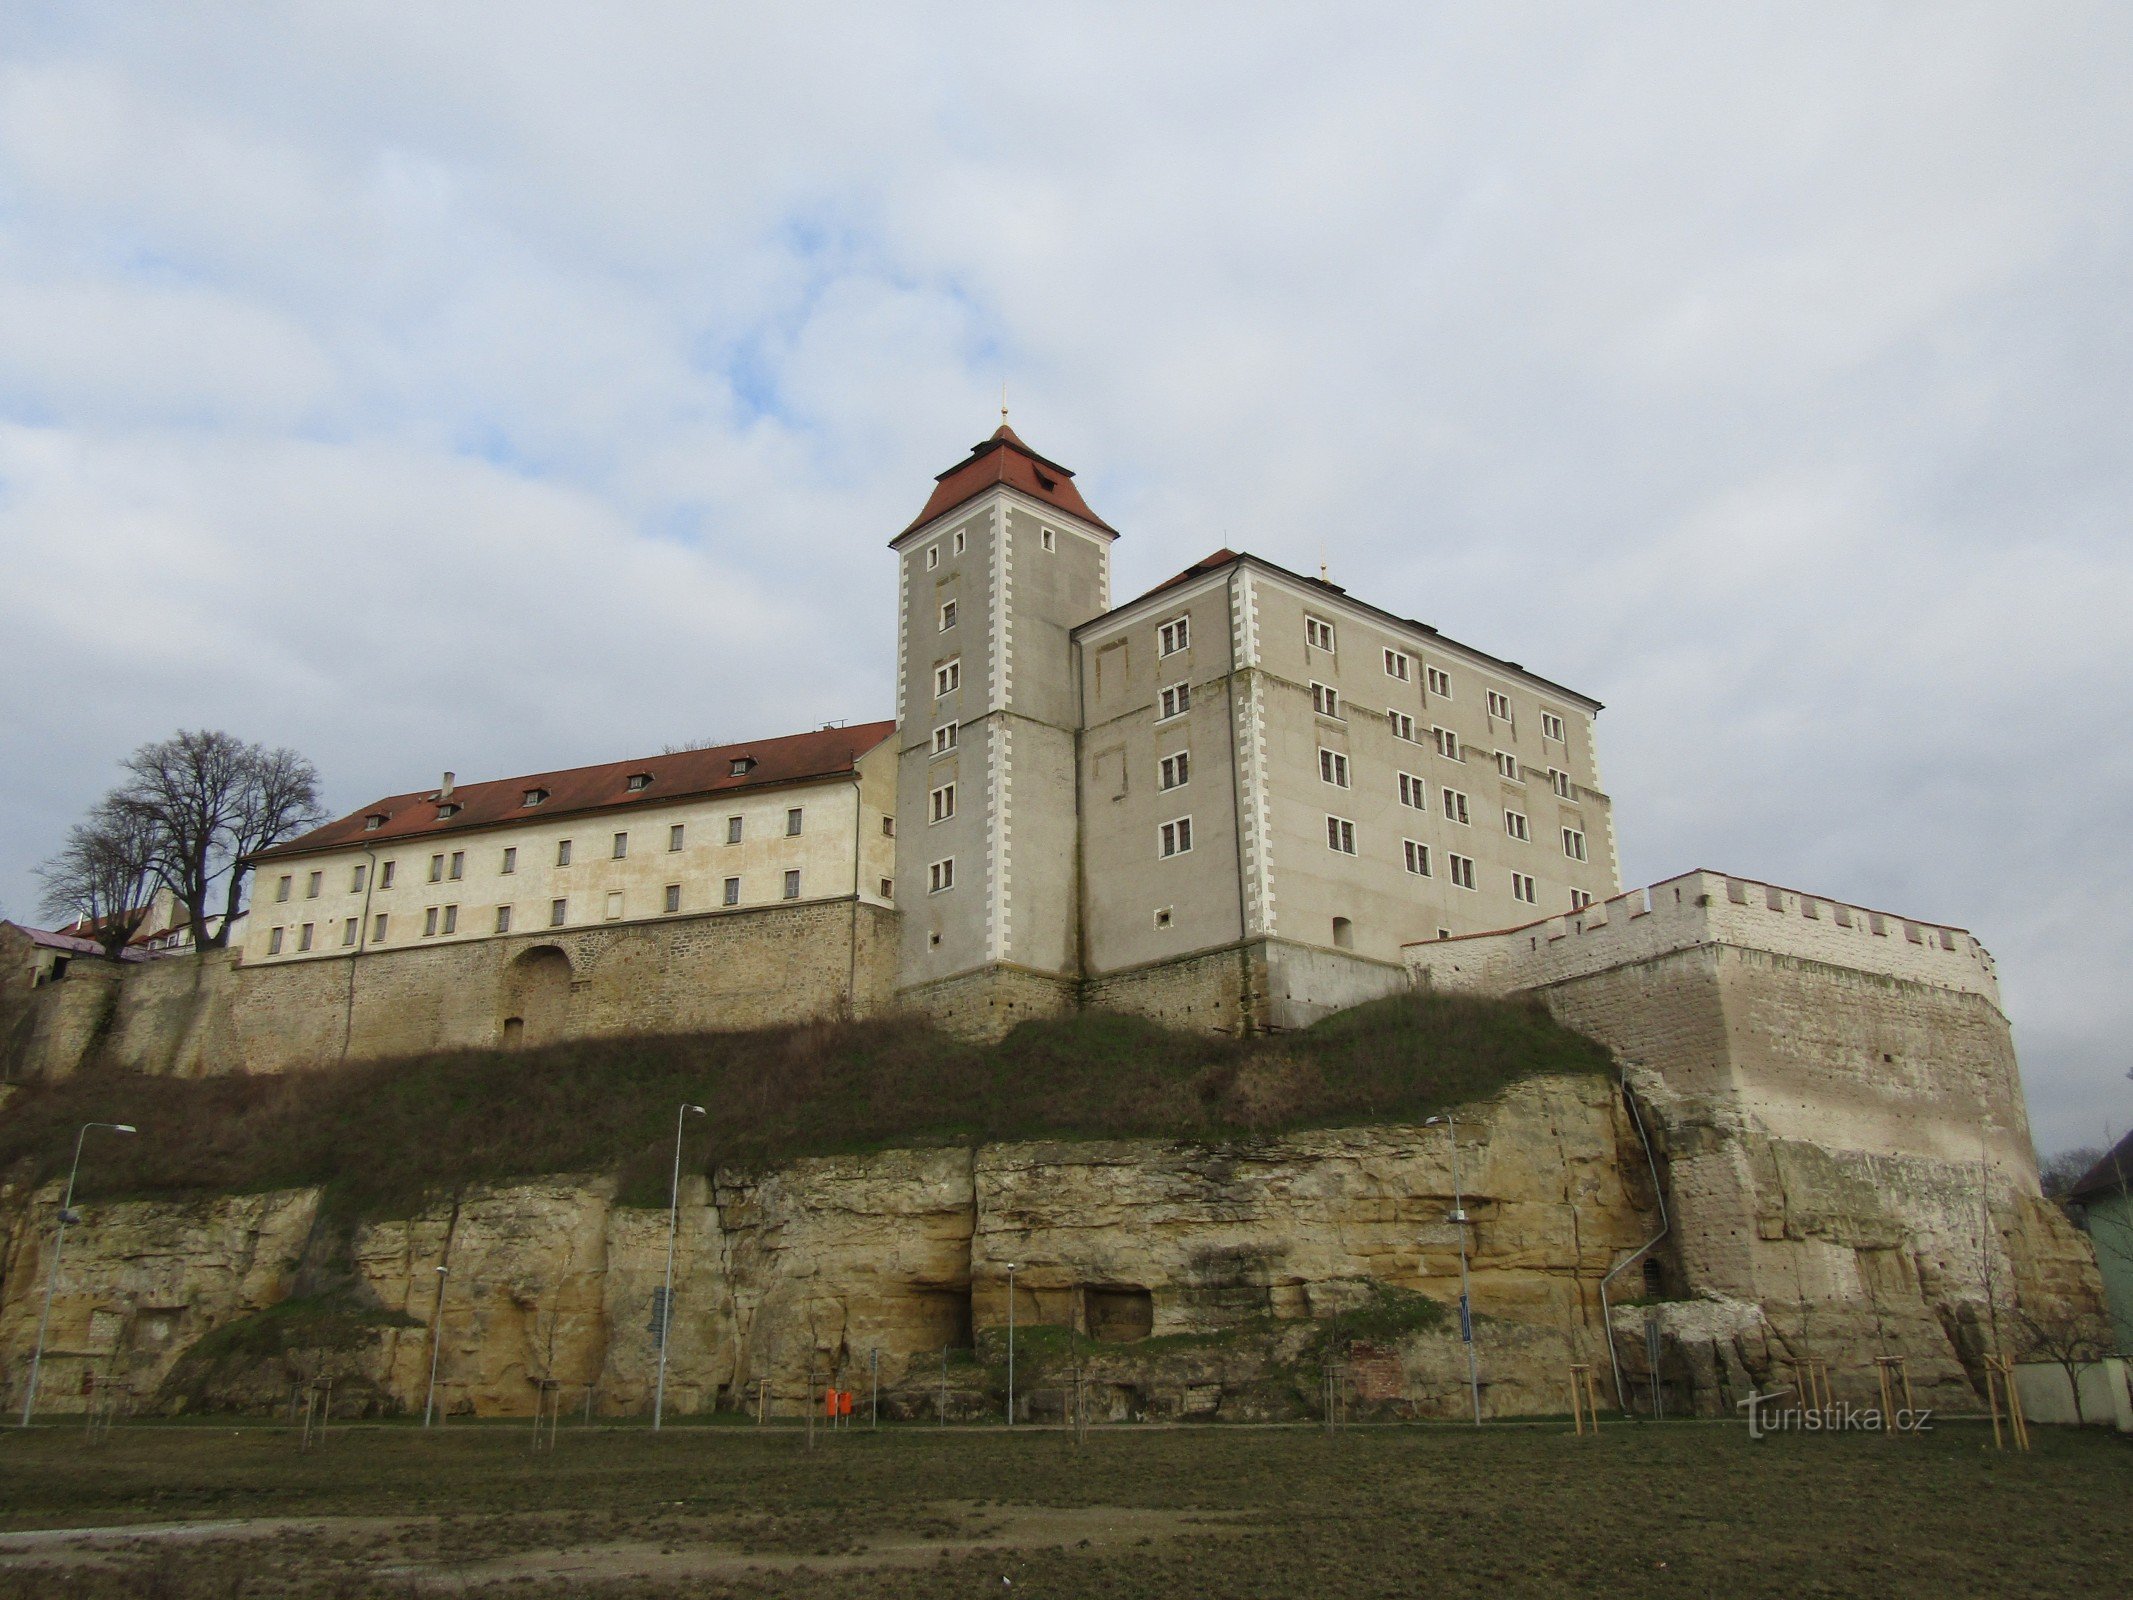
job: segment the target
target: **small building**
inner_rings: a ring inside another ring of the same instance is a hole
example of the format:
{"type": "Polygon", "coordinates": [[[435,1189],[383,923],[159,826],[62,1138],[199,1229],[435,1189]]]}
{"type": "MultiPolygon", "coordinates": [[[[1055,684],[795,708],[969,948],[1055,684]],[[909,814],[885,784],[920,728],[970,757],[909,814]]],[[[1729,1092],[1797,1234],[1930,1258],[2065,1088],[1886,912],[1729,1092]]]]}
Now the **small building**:
{"type": "Polygon", "coordinates": [[[2133,1357],[2133,1133],[2127,1134],[2068,1191],[2067,1201],[2092,1242],[2114,1331],[2117,1351],[2133,1357]]]}

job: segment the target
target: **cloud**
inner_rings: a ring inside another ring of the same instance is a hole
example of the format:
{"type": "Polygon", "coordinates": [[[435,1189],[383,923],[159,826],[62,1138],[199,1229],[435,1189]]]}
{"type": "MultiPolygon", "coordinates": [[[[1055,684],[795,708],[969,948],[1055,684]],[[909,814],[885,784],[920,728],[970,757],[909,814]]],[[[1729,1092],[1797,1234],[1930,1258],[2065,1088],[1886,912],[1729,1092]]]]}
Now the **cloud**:
{"type": "Polygon", "coordinates": [[[2125,1063],[2129,803],[2125,416],[2132,412],[2133,24],[2118,7],[1689,9],[1084,7],[1014,17],[974,8],[635,6],[621,19],[531,2],[510,13],[414,6],[17,8],[0,28],[0,625],[18,661],[0,708],[0,903],[26,911],[30,870],[134,742],[203,721],[306,748],[346,807],[430,777],[598,760],[680,739],[886,714],[893,633],[885,543],[1011,390],[1017,423],[1121,529],[1121,594],[1228,542],[1307,568],[1607,699],[1601,749],[1632,881],[1709,864],[1972,925],[1998,952],[2045,1146],[2133,1120],[2125,1063]]]}

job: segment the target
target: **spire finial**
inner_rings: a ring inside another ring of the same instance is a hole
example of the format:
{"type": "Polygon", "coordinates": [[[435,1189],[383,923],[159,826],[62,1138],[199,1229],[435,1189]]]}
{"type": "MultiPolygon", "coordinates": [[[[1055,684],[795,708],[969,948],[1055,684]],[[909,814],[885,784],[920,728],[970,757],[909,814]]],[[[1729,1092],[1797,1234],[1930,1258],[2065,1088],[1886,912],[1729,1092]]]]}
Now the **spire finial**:
{"type": "Polygon", "coordinates": [[[1000,408],[1001,422],[1003,427],[1007,426],[1009,414],[1007,380],[1003,377],[1001,388],[1001,403],[1000,408]]]}

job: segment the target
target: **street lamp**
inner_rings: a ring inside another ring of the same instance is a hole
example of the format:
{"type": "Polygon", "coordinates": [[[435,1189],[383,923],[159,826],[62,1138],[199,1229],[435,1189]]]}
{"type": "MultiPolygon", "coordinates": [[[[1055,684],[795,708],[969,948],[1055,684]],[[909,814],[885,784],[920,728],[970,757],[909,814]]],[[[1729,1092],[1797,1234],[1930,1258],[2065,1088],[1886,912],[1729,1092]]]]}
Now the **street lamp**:
{"type": "Polygon", "coordinates": [[[664,1382],[667,1368],[678,1213],[678,1186],[684,1122],[687,1114],[707,1115],[704,1106],[684,1103],[678,1110],[672,1176],[670,1187],[670,1216],[664,1287],[660,1311],[658,1372],[655,1393],[654,1431],[662,1427],[664,1382]]]}
{"type": "Polygon", "coordinates": [[[42,1351],[59,1274],[61,1253],[66,1227],[74,1218],[70,1210],[86,1134],[92,1128],[102,1128],[128,1135],[138,1132],[134,1125],[103,1122],[84,1123],[79,1133],[69,1177],[57,1222],[52,1263],[38,1329],[21,1422],[22,1428],[30,1427],[41,1366],[42,1351]]]}
{"type": "Polygon", "coordinates": [[[1460,1330],[1466,1352],[1475,1425],[1480,1427],[1482,1420],[1469,1288],[1466,1228],[1468,1222],[1459,1183],[1456,1131],[1453,1117],[1449,1113],[1426,1119],[1424,1126],[1446,1125],[1451,1151],[1451,1169],[1454,1191],[1454,1209],[1449,1219],[1458,1229],[1461,1282],[1460,1307],[1460,1330]]]}
{"type": "Polygon", "coordinates": [[[1014,1368],[1015,1344],[1015,1307],[1014,1284],[1017,1267],[1016,1263],[1007,1263],[1008,1291],[1007,1401],[1007,1425],[1010,1429],[1014,1425],[1015,1397],[1014,1368]]]}
{"type": "Polygon", "coordinates": [[[434,1270],[437,1275],[437,1290],[432,1322],[432,1359],[430,1365],[423,1426],[427,1428],[431,1426],[441,1341],[441,1324],[442,1302],[449,1267],[439,1264],[434,1270]]]}

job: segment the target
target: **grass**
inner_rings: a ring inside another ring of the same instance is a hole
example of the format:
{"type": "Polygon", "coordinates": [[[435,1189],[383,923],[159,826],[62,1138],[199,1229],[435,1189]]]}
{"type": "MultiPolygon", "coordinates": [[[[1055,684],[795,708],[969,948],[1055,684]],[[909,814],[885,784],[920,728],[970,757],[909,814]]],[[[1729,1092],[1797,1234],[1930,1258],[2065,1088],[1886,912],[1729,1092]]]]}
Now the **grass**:
{"type": "Polygon", "coordinates": [[[1022,1026],[994,1045],[966,1044],[911,1016],[711,1035],[580,1042],[521,1052],[460,1051],[269,1077],[164,1078],[99,1073],[20,1088],[0,1115],[0,1180],[63,1177],[78,1127],[89,1120],[138,1123],[140,1137],[96,1135],[82,1174],[82,1198],[199,1196],[324,1185],[338,1215],[410,1215],[434,1195],[471,1184],[570,1172],[618,1172],[625,1202],[663,1204],[676,1105],[705,1103],[712,1115],[690,1129],[691,1164],[752,1165],[893,1146],[1046,1138],[1238,1139],[1302,1128],[1415,1120],[1539,1074],[1606,1072],[1607,1052],[1528,1003],[1417,994],[1362,1005],[1296,1034],[1237,1042],[1168,1030],[1141,1019],[1095,1012],[1022,1026]]]}
{"type": "Polygon", "coordinates": [[[60,1545],[0,1551],[0,1600],[64,1594],[85,1600],[399,1596],[468,1589],[542,1600],[594,1597],[938,1596],[1174,1597],[1631,1595],[1830,1596],[2033,1594],[2120,1596],[2133,1544],[2124,1513],[2133,1484],[2133,1444],[2095,1430],[2039,1429],[2033,1454],[1997,1453],[1983,1425],[1950,1425],[1913,1437],[1785,1435],[1752,1443],[1738,1422],[1609,1426],[1598,1439],[1573,1440],[1562,1426],[1309,1430],[1095,1428],[1079,1449],[1065,1430],[823,1432],[810,1450],[800,1430],[565,1431],[554,1453],[534,1455],[522,1428],[343,1429],[307,1456],[283,1428],[122,1428],[91,1449],[76,1428],[0,1431],[0,1526],[77,1527],[178,1519],[371,1518],[362,1524],[257,1522],[186,1540],[106,1545],[98,1559],[60,1545]]]}

